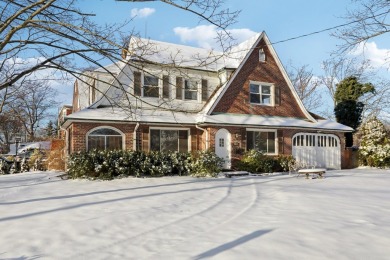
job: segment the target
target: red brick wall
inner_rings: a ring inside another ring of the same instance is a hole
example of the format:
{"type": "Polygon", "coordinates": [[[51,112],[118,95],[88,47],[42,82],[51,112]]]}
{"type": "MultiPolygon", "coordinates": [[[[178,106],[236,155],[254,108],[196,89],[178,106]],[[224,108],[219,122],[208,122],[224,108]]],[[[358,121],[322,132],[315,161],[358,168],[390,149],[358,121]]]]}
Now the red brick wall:
{"type": "MultiPolygon", "coordinates": [[[[69,128],[72,133],[72,146],[73,148],[71,152],[80,151],[86,151],[86,134],[92,129],[96,127],[103,126],[108,126],[113,127],[118,129],[124,133],[126,138],[125,142],[127,150],[133,150],[133,135],[135,124],[118,124],[110,123],[106,124],[102,123],[72,123],[73,128],[69,128]]],[[[191,145],[192,151],[205,149],[204,137],[202,131],[194,127],[178,126],[170,126],[176,128],[190,128],[190,135],[191,145]]],[[[140,125],[138,129],[140,131],[142,140],[141,141],[141,149],[144,151],[149,151],[149,125],[140,125]]],[[[159,126],[162,128],[166,127],[168,126],[159,126]]],[[[154,124],[153,127],[159,127],[154,124]]]]}
{"type": "Polygon", "coordinates": [[[266,115],[291,117],[306,118],[302,110],[301,110],[280,70],[279,69],[275,60],[271,55],[270,51],[266,45],[264,40],[261,40],[258,46],[250,55],[250,56],[216,106],[213,112],[266,115]],[[275,84],[280,90],[281,101],[280,106],[273,106],[251,105],[249,101],[249,84],[251,80],[275,84]],[[260,62],[258,48],[263,48],[266,54],[266,62],[260,62]]]}
{"type": "MultiPolygon", "coordinates": [[[[231,135],[231,145],[232,157],[233,165],[238,160],[242,158],[242,154],[246,151],[246,128],[242,127],[209,127],[208,129],[210,133],[210,144],[209,148],[213,151],[215,151],[215,135],[218,130],[223,128],[229,131],[231,135]]],[[[278,155],[292,155],[292,137],[297,133],[319,133],[316,131],[310,131],[306,129],[278,129],[278,141],[280,139],[278,155]]],[[[345,147],[345,143],[344,134],[335,132],[328,131],[324,131],[323,134],[333,134],[339,137],[340,141],[341,156],[342,168],[346,168],[345,163],[347,160],[346,153],[344,153],[345,147]]]]}

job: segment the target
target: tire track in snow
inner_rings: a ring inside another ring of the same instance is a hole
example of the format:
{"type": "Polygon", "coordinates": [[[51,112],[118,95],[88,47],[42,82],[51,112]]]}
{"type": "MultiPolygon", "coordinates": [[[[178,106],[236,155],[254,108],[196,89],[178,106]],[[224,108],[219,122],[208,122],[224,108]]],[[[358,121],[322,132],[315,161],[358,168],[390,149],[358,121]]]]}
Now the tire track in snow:
{"type": "Polygon", "coordinates": [[[213,231],[221,227],[222,226],[227,224],[238,218],[251,209],[256,203],[259,199],[259,195],[255,184],[253,179],[252,177],[250,186],[252,186],[252,197],[248,204],[242,209],[232,216],[219,224],[211,229],[209,229],[209,232],[213,231]]]}
{"type": "Polygon", "coordinates": [[[105,244],[104,246],[100,245],[94,248],[85,251],[81,253],[79,252],[69,257],[63,259],[74,259],[83,256],[87,256],[89,252],[95,252],[97,249],[105,251],[105,250],[121,244],[126,243],[130,240],[133,242],[138,238],[143,238],[143,237],[153,233],[164,229],[177,224],[188,220],[196,216],[204,213],[216,207],[228,199],[231,194],[232,189],[233,185],[233,181],[231,179],[227,190],[224,196],[212,205],[203,210],[197,212],[183,218],[176,220],[172,221],[168,223],[157,227],[143,232],[132,236],[127,237],[118,241],[116,241],[110,244],[105,244]]]}

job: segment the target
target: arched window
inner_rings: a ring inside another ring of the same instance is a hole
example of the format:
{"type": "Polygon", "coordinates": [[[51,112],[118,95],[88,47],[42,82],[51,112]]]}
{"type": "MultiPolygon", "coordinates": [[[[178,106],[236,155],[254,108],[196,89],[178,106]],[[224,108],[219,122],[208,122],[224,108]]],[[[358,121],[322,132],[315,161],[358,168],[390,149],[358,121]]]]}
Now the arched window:
{"type": "Polygon", "coordinates": [[[101,150],[108,150],[121,149],[123,148],[122,143],[123,145],[123,138],[122,134],[118,131],[114,129],[104,127],[106,128],[99,128],[94,130],[88,134],[87,138],[88,146],[88,150],[96,149],[101,150]]]}

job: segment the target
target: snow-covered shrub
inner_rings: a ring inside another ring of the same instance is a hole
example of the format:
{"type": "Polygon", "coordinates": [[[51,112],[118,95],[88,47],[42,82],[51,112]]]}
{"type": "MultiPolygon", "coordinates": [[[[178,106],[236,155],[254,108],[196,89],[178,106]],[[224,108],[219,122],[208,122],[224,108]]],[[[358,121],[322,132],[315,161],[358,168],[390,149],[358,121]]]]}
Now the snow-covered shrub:
{"type": "Polygon", "coordinates": [[[150,176],[155,177],[173,175],[189,175],[190,173],[205,173],[204,168],[208,168],[210,173],[215,171],[215,165],[211,164],[217,160],[214,157],[202,156],[197,156],[198,160],[196,164],[192,165],[195,160],[190,153],[166,152],[158,152],[126,151],[119,150],[111,151],[105,151],[94,150],[87,152],[80,152],[70,155],[68,162],[68,174],[70,178],[86,178],[111,179],[120,176],[128,176],[143,177],[150,176]]]}
{"type": "Polygon", "coordinates": [[[88,152],[78,152],[70,155],[67,162],[67,172],[70,178],[84,178],[97,177],[94,170],[94,162],[93,162],[91,152],[87,153],[88,152]]]}
{"type": "Polygon", "coordinates": [[[191,171],[191,165],[192,157],[190,153],[184,153],[174,152],[170,154],[172,162],[172,174],[177,175],[189,175],[191,171]]]}
{"type": "Polygon", "coordinates": [[[29,166],[30,169],[34,169],[35,171],[39,171],[46,170],[47,168],[47,160],[46,160],[48,152],[43,150],[35,149],[31,155],[28,162],[29,166]]]}
{"type": "Polygon", "coordinates": [[[295,160],[291,155],[287,156],[283,155],[275,156],[269,156],[259,151],[253,150],[248,150],[244,155],[241,161],[237,165],[238,169],[241,170],[250,172],[255,173],[262,173],[281,172],[285,172],[289,171],[289,167],[295,160]]]}
{"type": "Polygon", "coordinates": [[[210,151],[198,151],[194,153],[193,153],[192,157],[191,168],[191,175],[195,177],[216,177],[221,170],[222,170],[223,160],[224,159],[219,158],[216,154],[210,151]]]}
{"type": "Polygon", "coordinates": [[[363,124],[359,130],[361,137],[361,143],[359,151],[359,158],[361,165],[376,167],[390,167],[390,141],[385,128],[382,122],[375,117],[373,117],[363,124]]]}
{"type": "Polygon", "coordinates": [[[278,155],[280,156],[276,157],[278,169],[273,169],[276,171],[281,171],[286,172],[290,171],[290,166],[295,163],[295,160],[293,156],[291,155],[278,155]]]}
{"type": "Polygon", "coordinates": [[[272,157],[267,156],[263,153],[259,151],[255,150],[248,150],[244,155],[241,161],[237,165],[239,170],[248,171],[248,172],[257,173],[268,173],[273,172],[274,167],[276,162],[275,161],[272,157]]]}

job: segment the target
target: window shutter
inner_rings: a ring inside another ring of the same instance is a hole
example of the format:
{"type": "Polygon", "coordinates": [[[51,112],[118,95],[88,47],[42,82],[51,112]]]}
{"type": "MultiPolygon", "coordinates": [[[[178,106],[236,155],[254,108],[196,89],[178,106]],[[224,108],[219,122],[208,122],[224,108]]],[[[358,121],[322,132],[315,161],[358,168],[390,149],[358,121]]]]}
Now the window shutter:
{"type": "Polygon", "coordinates": [[[277,130],[278,147],[278,154],[284,154],[284,143],[283,130],[277,130]]]}
{"type": "Polygon", "coordinates": [[[177,77],[176,80],[176,99],[182,99],[182,94],[183,90],[182,92],[183,86],[183,78],[181,77],[177,77]]]}
{"type": "Polygon", "coordinates": [[[141,96],[141,73],[136,71],[134,73],[134,95],[137,96],[141,96]]]}
{"type": "Polygon", "coordinates": [[[168,75],[164,75],[163,78],[163,98],[170,98],[169,91],[169,77],[168,75]]]}
{"type": "Polygon", "coordinates": [[[244,149],[245,152],[247,149],[247,136],[246,138],[247,132],[245,128],[242,128],[241,131],[241,148],[244,149]]]}
{"type": "Polygon", "coordinates": [[[275,96],[274,98],[274,102],[275,106],[280,106],[281,104],[281,91],[279,86],[275,86],[274,91],[275,96]]]}
{"type": "Polygon", "coordinates": [[[142,151],[144,151],[148,152],[149,150],[149,129],[146,127],[142,129],[142,151]]]}
{"type": "Polygon", "coordinates": [[[197,136],[198,138],[198,130],[193,128],[190,130],[190,134],[189,138],[191,138],[191,151],[199,150],[198,147],[197,136]]]}
{"type": "Polygon", "coordinates": [[[208,97],[208,80],[202,79],[202,101],[207,101],[208,97]]]}

